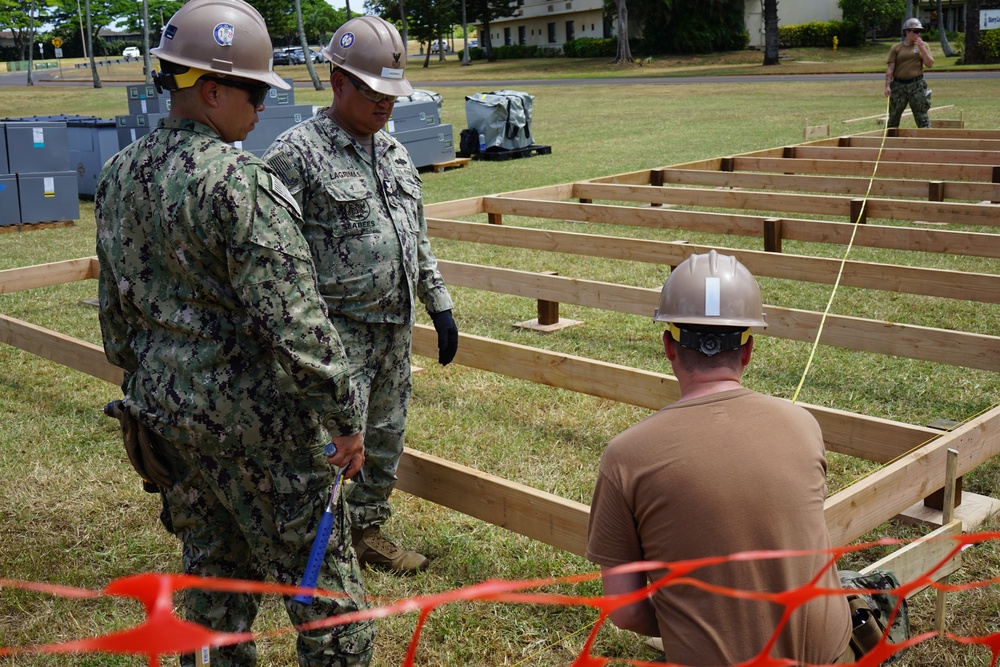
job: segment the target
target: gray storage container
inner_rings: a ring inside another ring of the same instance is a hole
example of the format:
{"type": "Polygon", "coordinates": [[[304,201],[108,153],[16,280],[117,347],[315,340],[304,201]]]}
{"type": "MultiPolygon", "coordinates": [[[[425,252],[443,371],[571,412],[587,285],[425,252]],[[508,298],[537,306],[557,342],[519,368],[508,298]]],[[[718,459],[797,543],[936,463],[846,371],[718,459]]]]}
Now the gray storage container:
{"type": "Polygon", "coordinates": [[[6,139],[5,132],[5,124],[0,122],[0,174],[9,174],[9,168],[7,153],[6,139]]]}
{"type": "Polygon", "coordinates": [[[20,212],[18,198],[17,178],[15,174],[0,174],[0,226],[6,226],[15,225],[20,223],[20,212]]]}
{"type": "Polygon", "coordinates": [[[386,126],[387,131],[391,134],[438,125],[440,121],[439,109],[435,101],[426,101],[406,102],[398,101],[394,106],[392,114],[386,126]]]}
{"type": "Polygon", "coordinates": [[[398,133],[393,136],[403,144],[409,153],[414,165],[419,168],[437,163],[453,160],[455,155],[452,126],[447,124],[398,133]]]}
{"type": "Polygon", "coordinates": [[[158,93],[153,84],[127,85],[128,109],[130,115],[168,113],[170,108],[170,98],[168,92],[158,93]]]}
{"type": "Polygon", "coordinates": [[[38,223],[79,219],[78,177],[75,171],[59,171],[61,172],[17,173],[18,196],[20,207],[21,223],[38,223]]]}
{"type": "Polygon", "coordinates": [[[65,171],[70,168],[68,152],[68,136],[65,122],[54,122],[27,120],[5,123],[5,128],[9,173],[30,172],[46,172],[65,171]]]}

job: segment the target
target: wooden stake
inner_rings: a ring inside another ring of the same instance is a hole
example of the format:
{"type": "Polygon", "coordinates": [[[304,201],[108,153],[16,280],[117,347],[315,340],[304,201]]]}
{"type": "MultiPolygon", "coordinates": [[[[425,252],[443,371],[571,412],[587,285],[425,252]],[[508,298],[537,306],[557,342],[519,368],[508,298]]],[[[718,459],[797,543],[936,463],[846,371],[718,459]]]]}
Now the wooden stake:
{"type": "MultiPolygon", "coordinates": [[[[955,494],[958,460],[958,451],[950,447],[946,454],[946,481],[944,489],[944,503],[942,519],[943,526],[954,520],[955,506],[955,494]]],[[[939,633],[943,633],[945,628],[946,600],[946,591],[938,589],[936,593],[935,624],[935,630],[939,633]]],[[[948,584],[951,575],[947,575],[938,580],[943,584],[948,584]]]]}

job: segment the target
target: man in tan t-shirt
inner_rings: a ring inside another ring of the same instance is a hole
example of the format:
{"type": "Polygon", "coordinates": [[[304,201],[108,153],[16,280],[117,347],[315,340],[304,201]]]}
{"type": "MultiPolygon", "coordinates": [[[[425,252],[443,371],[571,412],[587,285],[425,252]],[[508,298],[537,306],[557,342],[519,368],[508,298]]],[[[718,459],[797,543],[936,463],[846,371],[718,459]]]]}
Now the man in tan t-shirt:
{"type": "Polygon", "coordinates": [[[903,41],[895,43],[891,48],[887,60],[885,96],[890,98],[887,128],[898,128],[903,113],[908,103],[918,128],[929,128],[930,93],[923,77],[923,68],[933,68],[934,61],[928,45],[919,37],[924,28],[917,18],[909,18],[903,24],[903,41]]]}
{"type": "MultiPolygon", "coordinates": [[[[647,573],[614,573],[612,567],[638,561],[674,562],[758,550],[802,550],[805,556],[724,563],[694,570],[690,577],[715,586],[759,592],[788,591],[811,583],[830,589],[840,588],[838,571],[822,551],[831,547],[823,511],[826,494],[826,462],[820,426],[807,411],[788,402],[743,388],[740,380],[754,350],[750,327],[765,327],[759,285],[741,262],[715,252],[691,256],[672,271],[664,286],[655,319],[668,325],[662,341],[682,391],[680,400],[613,438],[603,457],[592,503],[586,557],[600,566],[606,596],[635,592],[647,586],[647,573]]],[[[639,602],[615,610],[610,618],[617,627],[661,638],[667,662],[692,666],[737,664],[762,653],[814,664],[831,664],[848,652],[851,625],[847,601],[844,595],[815,596],[797,608],[781,630],[783,605],[766,601],[742,600],[688,584],[669,584],[639,602]]],[[[665,574],[659,570],[648,575],[651,582],[665,574]]]]}

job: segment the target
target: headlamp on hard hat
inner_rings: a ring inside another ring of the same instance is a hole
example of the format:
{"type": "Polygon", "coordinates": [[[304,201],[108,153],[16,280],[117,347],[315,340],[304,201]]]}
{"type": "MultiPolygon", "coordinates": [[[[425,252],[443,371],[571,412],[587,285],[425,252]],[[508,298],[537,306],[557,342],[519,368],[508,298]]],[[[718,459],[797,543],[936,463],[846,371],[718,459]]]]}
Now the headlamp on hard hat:
{"type": "Polygon", "coordinates": [[[739,330],[722,330],[700,331],[689,328],[682,328],[673,323],[668,323],[668,329],[673,340],[682,346],[697,350],[707,356],[713,356],[721,352],[740,349],[747,342],[752,333],[749,329],[739,330]]]}

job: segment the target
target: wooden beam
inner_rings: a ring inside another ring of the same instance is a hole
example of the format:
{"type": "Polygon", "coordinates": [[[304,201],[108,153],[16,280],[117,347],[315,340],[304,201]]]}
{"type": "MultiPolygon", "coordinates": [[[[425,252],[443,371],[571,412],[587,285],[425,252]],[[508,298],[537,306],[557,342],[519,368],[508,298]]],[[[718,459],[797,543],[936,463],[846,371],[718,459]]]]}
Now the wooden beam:
{"type": "Polygon", "coordinates": [[[935,179],[954,181],[992,182],[992,166],[979,164],[927,164],[912,162],[879,162],[877,170],[873,172],[876,163],[872,160],[847,160],[827,158],[822,159],[814,158],[805,159],[758,157],[736,157],[736,171],[751,171],[780,172],[794,174],[828,174],[854,176],[870,176],[874,173],[883,178],[909,178],[926,180],[935,179]]]}
{"type": "MultiPolygon", "coordinates": [[[[654,410],[658,410],[676,401],[680,396],[676,378],[671,376],[461,333],[459,348],[455,361],[460,364],[503,375],[654,410]]],[[[800,403],[820,424],[829,450],[878,462],[891,460],[939,435],[939,431],[817,406],[800,403]]],[[[413,337],[413,353],[434,358],[437,353],[437,337],[433,328],[425,325],[415,325],[413,337]]]]}
{"type": "MultiPolygon", "coordinates": [[[[491,199],[488,207],[499,212],[530,217],[643,227],[672,229],[730,235],[759,237],[767,216],[671,209],[649,209],[623,205],[603,204],[582,205],[575,202],[546,202],[528,201],[504,197],[491,199]]],[[[883,225],[866,225],[855,233],[854,223],[844,222],[795,218],[781,218],[783,239],[810,242],[847,244],[852,242],[857,246],[942,253],[995,258],[1000,256],[1000,234],[995,234],[883,225]]]]}
{"type": "MultiPolygon", "coordinates": [[[[951,538],[961,536],[963,532],[962,520],[953,521],[906,545],[894,552],[862,569],[861,574],[867,574],[879,569],[892,571],[904,583],[913,582],[922,577],[928,576],[933,580],[941,579],[961,569],[961,552],[949,557],[950,553],[955,549],[957,542],[951,538]]],[[[929,583],[912,589],[907,595],[908,599],[929,587],[929,583]]]]}
{"type": "MultiPolygon", "coordinates": [[[[901,149],[909,149],[925,151],[956,150],[1000,152],[1000,139],[994,138],[984,138],[932,137],[919,135],[887,138],[884,143],[886,148],[901,149]]],[[[883,144],[879,137],[849,136],[847,147],[876,148],[883,144]]]]}
{"type": "Polygon", "coordinates": [[[10,345],[78,371],[82,372],[120,387],[123,379],[122,370],[108,363],[102,347],[64,335],[54,331],[0,314],[0,342],[10,345]]]}
{"type": "Polygon", "coordinates": [[[877,159],[881,162],[913,162],[927,164],[1000,164],[1000,154],[990,151],[964,150],[942,150],[926,151],[918,149],[885,149],[879,153],[879,148],[830,147],[810,145],[796,147],[794,157],[801,159],[834,159],[858,161],[873,161],[877,159]]]}
{"type": "Polygon", "coordinates": [[[952,431],[941,435],[935,440],[903,456],[898,460],[854,483],[826,500],[827,522],[834,544],[850,543],[922,499],[945,483],[947,449],[952,448],[959,452],[957,475],[963,475],[1000,452],[1000,405],[952,431]]]}
{"type": "Polygon", "coordinates": [[[91,258],[82,258],[51,263],[10,269],[0,271],[0,294],[90,279],[96,279],[98,275],[94,267],[95,263],[91,258]]]}
{"type": "Polygon", "coordinates": [[[397,489],[401,490],[460,512],[580,556],[585,554],[590,506],[548,493],[406,447],[399,462],[397,489]]]}
{"type": "MultiPolygon", "coordinates": [[[[830,314],[826,318],[820,343],[824,345],[1000,372],[1000,337],[995,336],[830,314]]],[[[651,316],[658,304],[659,288],[644,288],[479,265],[439,260],[439,268],[448,284],[541,300],[546,300],[642,316],[651,316]]],[[[823,313],[765,305],[769,327],[761,334],[805,342],[813,342],[823,313]]]]}
{"type": "MultiPolygon", "coordinates": [[[[431,237],[588,256],[646,262],[659,265],[676,266],[690,255],[707,253],[712,247],[684,243],[629,239],[617,237],[460,222],[427,218],[428,232],[431,237]]],[[[986,303],[1000,303],[1000,276],[996,275],[850,261],[845,263],[841,284],[854,287],[968,300],[986,303]]],[[[835,283],[841,260],[725,248],[715,248],[721,252],[735,256],[757,277],[766,276],[826,284],[835,283]]],[[[594,206],[575,204],[563,204],[567,206],[594,206]]]]}

